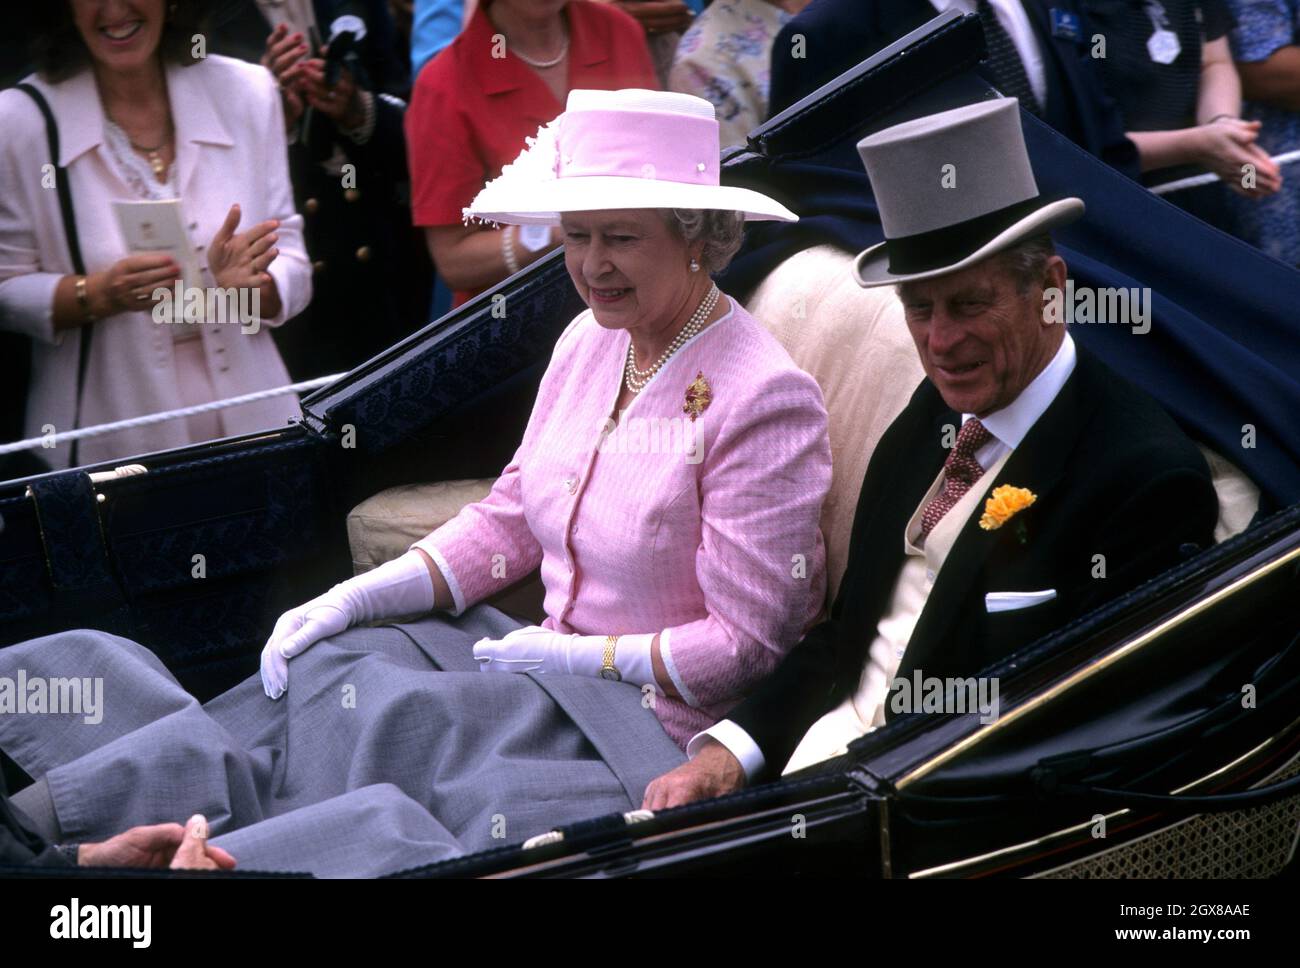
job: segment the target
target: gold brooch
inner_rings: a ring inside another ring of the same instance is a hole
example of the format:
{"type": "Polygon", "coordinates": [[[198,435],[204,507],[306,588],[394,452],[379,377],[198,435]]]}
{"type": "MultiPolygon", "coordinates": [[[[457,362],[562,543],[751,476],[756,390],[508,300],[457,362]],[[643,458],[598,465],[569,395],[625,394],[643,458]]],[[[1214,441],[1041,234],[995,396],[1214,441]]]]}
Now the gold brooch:
{"type": "Polygon", "coordinates": [[[1037,500],[1036,495],[1027,489],[1010,485],[1002,485],[994,489],[987,501],[978,525],[983,529],[990,531],[1001,527],[1016,514],[1032,505],[1037,500]]]}
{"type": "Polygon", "coordinates": [[[685,396],[685,401],[682,411],[690,416],[692,422],[707,409],[711,402],[711,388],[702,371],[698,371],[696,379],[688,386],[685,396]]]}

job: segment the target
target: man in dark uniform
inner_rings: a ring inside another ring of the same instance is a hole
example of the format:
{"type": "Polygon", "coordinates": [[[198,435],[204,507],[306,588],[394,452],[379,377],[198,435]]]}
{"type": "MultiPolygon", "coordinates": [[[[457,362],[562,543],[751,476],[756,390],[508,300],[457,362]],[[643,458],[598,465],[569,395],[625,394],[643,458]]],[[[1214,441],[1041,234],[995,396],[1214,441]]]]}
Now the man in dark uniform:
{"type": "Polygon", "coordinates": [[[215,26],[210,50],[266,64],[281,82],[290,140],[290,169],[297,209],[304,217],[304,237],[314,270],[312,303],[299,318],[275,331],[276,342],[294,379],[305,379],[350,369],[427,323],[434,275],[422,238],[411,226],[403,117],[410,88],[406,52],[399,49],[396,30],[384,0],[245,0],[230,6],[215,26]]]}

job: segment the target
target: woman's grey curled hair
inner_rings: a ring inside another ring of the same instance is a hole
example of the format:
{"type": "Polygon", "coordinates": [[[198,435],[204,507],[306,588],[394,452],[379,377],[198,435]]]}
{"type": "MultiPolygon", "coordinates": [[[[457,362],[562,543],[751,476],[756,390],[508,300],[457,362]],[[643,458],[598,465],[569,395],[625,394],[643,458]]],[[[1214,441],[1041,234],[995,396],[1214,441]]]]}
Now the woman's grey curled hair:
{"type": "Polygon", "coordinates": [[[668,225],[676,230],[688,245],[703,239],[704,244],[699,261],[704,272],[711,274],[724,270],[741,245],[743,238],[744,214],[738,211],[702,209],[666,209],[661,211],[668,225]]]}

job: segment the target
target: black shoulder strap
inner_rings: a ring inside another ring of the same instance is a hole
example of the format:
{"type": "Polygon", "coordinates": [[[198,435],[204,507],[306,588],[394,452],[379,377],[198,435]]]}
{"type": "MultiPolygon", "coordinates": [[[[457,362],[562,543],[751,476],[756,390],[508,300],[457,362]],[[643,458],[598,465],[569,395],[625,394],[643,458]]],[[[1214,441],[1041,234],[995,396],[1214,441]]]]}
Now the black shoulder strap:
{"type": "Polygon", "coordinates": [[[85,274],[79,242],[67,172],[65,168],[59,164],[59,138],[57,126],[49,104],[42,94],[33,86],[25,82],[15,85],[33,100],[44,117],[51,159],[55,169],[56,186],[61,210],[63,224],[74,270],[79,275],[85,274]]]}
{"type": "MultiPolygon", "coordinates": [[[[55,170],[56,188],[58,195],[63,225],[74,271],[78,275],[86,275],[80,247],[67,170],[59,164],[59,139],[57,125],[51,109],[45,97],[31,84],[20,82],[15,86],[33,100],[44,118],[51,160],[55,170]]],[[[80,405],[83,393],[93,326],[82,327],[79,352],[77,393],[74,412],[74,428],[80,425],[80,405]]],[[[74,440],[71,453],[72,467],[77,465],[77,442],[74,440]]]]}

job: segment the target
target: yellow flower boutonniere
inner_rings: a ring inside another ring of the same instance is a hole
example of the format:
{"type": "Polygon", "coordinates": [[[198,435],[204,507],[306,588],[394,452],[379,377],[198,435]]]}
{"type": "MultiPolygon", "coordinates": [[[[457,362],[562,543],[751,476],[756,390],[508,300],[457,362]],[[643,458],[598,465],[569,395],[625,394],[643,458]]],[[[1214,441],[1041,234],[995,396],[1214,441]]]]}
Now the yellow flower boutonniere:
{"type": "MultiPolygon", "coordinates": [[[[984,511],[979,521],[980,527],[987,531],[999,529],[1018,513],[1034,504],[1037,498],[1029,489],[1008,485],[1001,485],[993,490],[992,494],[986,501],[984,511]]],[[[1018,536],[1023,544],[1026,537],[1022,526],[1018,536]]]]}

